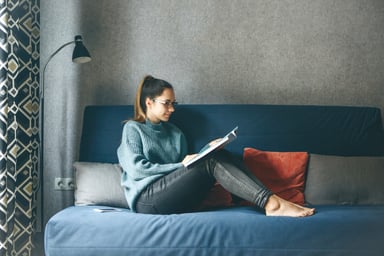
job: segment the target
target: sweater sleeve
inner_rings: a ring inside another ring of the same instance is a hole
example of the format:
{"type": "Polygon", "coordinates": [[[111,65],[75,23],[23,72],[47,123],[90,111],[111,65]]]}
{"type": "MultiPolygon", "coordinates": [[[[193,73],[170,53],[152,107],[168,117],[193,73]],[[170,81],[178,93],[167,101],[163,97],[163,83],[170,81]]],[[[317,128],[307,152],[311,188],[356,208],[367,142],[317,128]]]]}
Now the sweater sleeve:
{"type": "MultiPolygon", "coordinates": [[[[145,178],[150,176],[163,175],[171,172],[179,168],[184,167],[179,158],[180,162],[168,163],[164,163],[164,164],[149,160],[149,156],[145,154],[144,145],[151,142],[149,141],[143,141],[142,135],[136,125],[130,125],[129,122],[124,126],[122,140],[117,152],[120,164],[128,176],[133,180],[137,181],[145,178]]],[[[182,146],[182,151],[184,151],[185,145],[182,146]]]]}

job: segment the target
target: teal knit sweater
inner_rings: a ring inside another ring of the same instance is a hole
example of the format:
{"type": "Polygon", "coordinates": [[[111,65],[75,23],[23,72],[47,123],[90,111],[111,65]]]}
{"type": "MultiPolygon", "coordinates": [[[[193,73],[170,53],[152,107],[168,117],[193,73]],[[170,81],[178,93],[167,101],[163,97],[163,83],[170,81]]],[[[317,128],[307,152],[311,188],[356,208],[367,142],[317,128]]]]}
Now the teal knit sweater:
{"type": "Polygon", "coordinates": [[[184,134],[175,126],[168,122],[162,122],[159,124],[154,124],[147,120],[143,123],[130,120],[124,125],[121,144],[117,150],[119,162],[123,169],[121,181],[129,207],[134,211],[136,211],[135,207],[138,196],[146,187],[154,181],[163,176],[174,171],[179,168],[183,167],[182,161],[187,153],[187,143],[184,134]]]}

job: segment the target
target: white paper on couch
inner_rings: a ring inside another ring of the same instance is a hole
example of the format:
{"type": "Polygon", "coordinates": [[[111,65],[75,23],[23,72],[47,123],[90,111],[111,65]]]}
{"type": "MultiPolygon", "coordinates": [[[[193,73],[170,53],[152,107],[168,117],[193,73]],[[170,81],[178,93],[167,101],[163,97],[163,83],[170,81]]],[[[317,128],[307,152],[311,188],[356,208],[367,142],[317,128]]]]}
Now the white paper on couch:
{"type": "Polygon", "coordinates": [[[209,143],[201,149],[197,155],[188,161],[185,165],[187,167],[206,156],[212,152],[213,152],[224,147],[231,142],[237,138],[237,133],[238,127],[235,127],[235,128],[228,133],[228,134],[221,138],[213,141],[215,142],[213,143],[211,142],[209,143]]]}

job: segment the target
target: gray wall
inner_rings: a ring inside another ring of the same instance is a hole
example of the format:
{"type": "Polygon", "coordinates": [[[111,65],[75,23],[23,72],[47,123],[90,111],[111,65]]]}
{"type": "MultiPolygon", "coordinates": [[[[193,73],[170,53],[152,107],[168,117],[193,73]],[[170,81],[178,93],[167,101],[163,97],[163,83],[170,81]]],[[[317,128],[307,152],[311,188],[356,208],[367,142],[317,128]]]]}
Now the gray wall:
{"type": "Polygon", "coordinates": [[[72,193],[65,193],[52,190],[54,177],[72,177],[71,163],[78,157],[78,145],[83,107],[89,104],[132,104],[137,84],[146,73],[168,80],[175,86],[177,98],[181,103],[231,103],[357,105],[384,107],[384,0],[214,0],[65,0],[41,0],[41,61],[43,65],[50,54],[62,44],[73,39],[74,35],[81,34],[93,57],[93,62],[79,66],[70,62],[72,47],[67,48],[52,60],[47,70],[46,84],[45,143],[46,152],[44,181],[45,197],[45,221],[54,213],[72,203],[72,193]]]}

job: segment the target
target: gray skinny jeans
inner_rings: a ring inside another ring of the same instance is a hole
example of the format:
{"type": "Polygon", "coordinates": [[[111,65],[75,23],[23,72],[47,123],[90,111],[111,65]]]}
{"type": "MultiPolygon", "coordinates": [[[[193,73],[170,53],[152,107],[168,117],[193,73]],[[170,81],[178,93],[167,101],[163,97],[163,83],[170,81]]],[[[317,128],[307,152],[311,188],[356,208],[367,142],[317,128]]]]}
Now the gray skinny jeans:
{"type": "Polygon", "coordinates": [[[211,157],[201,160],[191,167],[185,168],[181,168],[157,180],[148,186],[140,195],[136,205],[137,212],[141,213],[156,214],[167,214],[189,212],[194,211],[217,181],[228,191],[237,196],[253,203],[263,209],[268,199],[272,194],[245,166],[242,162],[232,156],[228,151],[220,150],[211,157]]]}

